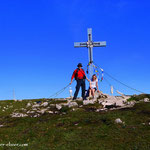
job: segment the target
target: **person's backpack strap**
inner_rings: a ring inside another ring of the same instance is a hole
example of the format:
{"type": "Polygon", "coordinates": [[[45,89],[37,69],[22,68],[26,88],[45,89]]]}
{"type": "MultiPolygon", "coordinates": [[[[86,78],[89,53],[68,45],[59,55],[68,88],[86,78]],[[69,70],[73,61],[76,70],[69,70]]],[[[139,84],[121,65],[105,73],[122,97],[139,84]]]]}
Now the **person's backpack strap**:
{"type": "Polygon", "coordinates": [[[84,69],[81,69],[81,73],[84,74],[85,73],[84,69]]]}
{"type": "Polygon", "coordinates": [[[86,79],[86,77],[84,69],[82,69],[81,72],[84,76],[83,79],[86,79]]]}
{"type": "MultiPolygon", "coordinates": [[[[75,75],[75,80],[79,79],[78,78],[77,76],[78,76],[79,69],[78,67],[75,75]]],[[[80,70],[83,75],[84,75],[83,79],[86,79],[86,77],[83,72],[85,71],[82,69],[80,70]]]]}
{"type": "Polygon", "coordinates": [[[77,78],[79,69],[78,67],[75,75],[75,80],[79,79],[77,78]]]}

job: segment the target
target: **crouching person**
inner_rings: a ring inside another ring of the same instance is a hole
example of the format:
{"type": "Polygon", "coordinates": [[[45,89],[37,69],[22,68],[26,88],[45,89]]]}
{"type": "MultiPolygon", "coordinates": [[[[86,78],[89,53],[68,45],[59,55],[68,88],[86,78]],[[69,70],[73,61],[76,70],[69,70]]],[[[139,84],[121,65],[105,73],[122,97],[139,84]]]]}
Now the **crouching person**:
{"type": "Polygon", "coordinates": [[[94,99],[96,89],[99,93],[98,84],[98,80],[96,75],[94,74],[92,77],[91,82],[90,80],[89,94],[89,98],[93,97],[94,99]]]}

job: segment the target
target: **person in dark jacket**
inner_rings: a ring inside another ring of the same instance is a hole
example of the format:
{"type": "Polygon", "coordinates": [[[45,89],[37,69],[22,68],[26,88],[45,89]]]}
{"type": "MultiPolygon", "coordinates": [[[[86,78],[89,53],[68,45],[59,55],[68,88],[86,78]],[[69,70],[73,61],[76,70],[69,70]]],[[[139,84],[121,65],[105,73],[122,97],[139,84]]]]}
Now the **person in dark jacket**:
{"type": "Polygon", "coordinates": [[[87,99],[85,97],[85,79],[87,79],[88,80],[83,69],[82,70],[82,65],[80,62],[77,66],[78,68],[74,70],[73,75],[72,74],[70,85],[71,85],[74,78],[75,78],[76,82],[77,82],[76,89],[75,93],[74,94],[73,100],[75,100],[77,98],[79,90],[80,90],[80,86],[82,89],[82,96],[83,100],[87,99]]]}

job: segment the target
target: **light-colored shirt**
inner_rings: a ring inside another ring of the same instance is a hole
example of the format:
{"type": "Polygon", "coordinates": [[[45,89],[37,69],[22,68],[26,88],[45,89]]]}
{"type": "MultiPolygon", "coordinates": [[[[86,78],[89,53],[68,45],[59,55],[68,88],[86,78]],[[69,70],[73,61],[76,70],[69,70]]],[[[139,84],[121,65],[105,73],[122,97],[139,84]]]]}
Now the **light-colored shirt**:
{"type": "Polygon", "coordinates": [[[96,88],[96,83],[98,82],[97,78],[95,81],[90,81],[91,88],[96,88]]]}

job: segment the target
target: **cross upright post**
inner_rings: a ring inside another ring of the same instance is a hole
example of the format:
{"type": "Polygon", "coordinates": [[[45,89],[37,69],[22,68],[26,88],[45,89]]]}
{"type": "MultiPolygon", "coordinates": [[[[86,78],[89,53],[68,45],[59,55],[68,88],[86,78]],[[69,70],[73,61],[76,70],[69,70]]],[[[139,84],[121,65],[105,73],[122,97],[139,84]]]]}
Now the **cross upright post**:
{"type": "Polygon", "coordinates": [[[74,45],[75,49],[77,46],[77,48],[82,47],[87,47],[88,49],[89,63],[89,77],[91,80],[93,73],[93,47],[106,47],[106,41],[97,42],[93,42],[92,39],[92,28],[88,28],[88,41],[86,42],[75,42],[74,45]]]}

